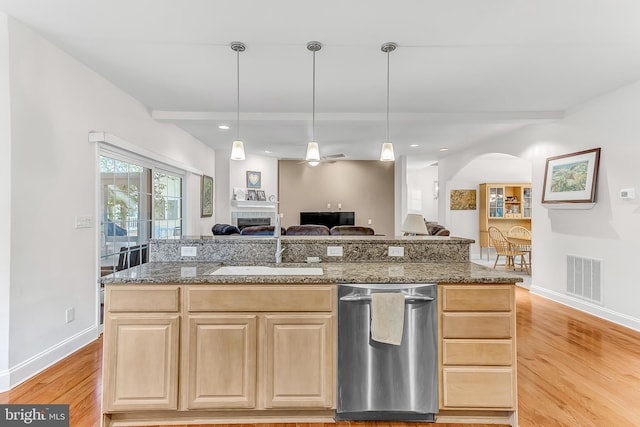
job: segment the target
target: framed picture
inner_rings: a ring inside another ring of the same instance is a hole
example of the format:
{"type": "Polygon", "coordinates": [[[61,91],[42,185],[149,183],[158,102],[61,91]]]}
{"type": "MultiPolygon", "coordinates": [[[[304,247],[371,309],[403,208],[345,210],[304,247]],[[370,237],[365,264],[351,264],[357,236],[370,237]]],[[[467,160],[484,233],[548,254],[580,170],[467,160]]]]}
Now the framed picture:
{"type": "Polygon", "coordinates": [[[542,199],[542,204],[567,203],[595,203],[600,152],[600,148],[587,150],[549,158],[546,161],[542,199]]]}
{"type": "Polygon", "coordinates": [[[233,191],[234,197],[235,200],[240,201],[245,201],[246,195],[245,189],[243,188],[238,187],[234,187],[233,191]]]}
{"type": "Polygon", "coordinates": [[[450,210],[476,210],[476,189],[470,189],[468,190],[451,190],[450,195],[450,210]]]}
{"type": "Polygon", "coordinates": [[[213,207],[214,187],[214,183],[213,178],[205,175],[203,175],[201,181],[201,217],[209,217],[213,215],[213,207]]]}
{"type": "Polygon", "coordinates": [[[261,172],[257,171],[246,171],[246,178],[247,188],[261,188],[261,172]]]}
{"type": "Polygon", "coordinates": [[[256,190],[250,189],[248,190],[247,191],[247,200],[251,201],[255,201],[258,200],[256,190]]]}
{"type": "Polygon", "coordinates": [[[266,194],[264,190],[258,190],[256,191],[257,195],[257,200],[260,201],[266,201],[266,194]]]}

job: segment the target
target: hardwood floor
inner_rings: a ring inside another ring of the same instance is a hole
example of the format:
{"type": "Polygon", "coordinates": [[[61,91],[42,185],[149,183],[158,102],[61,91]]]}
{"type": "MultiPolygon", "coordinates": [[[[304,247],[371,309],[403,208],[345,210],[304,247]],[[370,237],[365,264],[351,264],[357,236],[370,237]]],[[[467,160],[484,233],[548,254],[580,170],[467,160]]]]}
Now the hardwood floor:
{"type": "MultiPolygon", "coordinates": [[[[602,320],[531,294],[526,290],[517,288],[517,336],[518,340],[519,422],[520,427],[613,427],[640,426],[640,333],[602,320]]],[[[0,403],[70,403],[70,425],[76,427],[93,427],[99,425],[100,412],[102,339],[99,339],[9,392],[0,394],[0,403]]],[[[339,422],[325,427],[406,427],[415,423],[363,422],[339,422]]],[[[299,424],[295,427],[324,427],[322,424],[299,424]]],[[[284,423],[261,427],[285,427],[284,423]]],[[[464,427],[482,427],[476,424],[468,424],[464,427]]],[[[454,424],[438,424],[444,427],[454,424]]]]}

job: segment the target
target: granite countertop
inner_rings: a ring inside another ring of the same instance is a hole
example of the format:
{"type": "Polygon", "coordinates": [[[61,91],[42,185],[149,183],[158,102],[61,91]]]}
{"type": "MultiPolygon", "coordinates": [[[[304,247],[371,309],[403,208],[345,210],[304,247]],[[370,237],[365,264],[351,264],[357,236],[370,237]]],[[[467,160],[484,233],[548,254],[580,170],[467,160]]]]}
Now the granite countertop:
{"type": "Polygon", "coordinates": [[[259,264],[272,267],[321,267],[324,274],[307,276],[293,275],[271,275],[265,276],[255,275],[229,276],[208,274],[223,266],[223,263],[207,262],[188,263],[184,262],[151,262],[114,273],[100,278],[102,284],[127,284],[134,283],[141,284],[180,283],[191,284],[204,283],[276,283],[280,284],[295,283],[321,284],[326,283],[425,283],[443,282],[464,283],[504,283],[523,282],[522,276],[501,270],[494,270],[471,262],[393,263],[376,262],[344,263],[280,264],[259,264]]]}

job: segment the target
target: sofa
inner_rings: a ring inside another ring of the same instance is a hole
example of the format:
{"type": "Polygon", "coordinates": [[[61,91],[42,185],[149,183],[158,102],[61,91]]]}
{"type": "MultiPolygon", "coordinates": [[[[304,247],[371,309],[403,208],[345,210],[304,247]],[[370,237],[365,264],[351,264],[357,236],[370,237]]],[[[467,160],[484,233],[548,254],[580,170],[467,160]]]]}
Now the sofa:
{"type": "Polygon", "coordinates": [[[301,235],[308,236],[326,236],[330,235],[330,230],[327,226],[323,225],[317,225],[308,224],[304,225],[295,225],[287,227],[286,231],[286,235],[291,236],[301,235]]]}
{"type": "Polygon", "coordinates": [[[240,234],[240,230],[235,226],[228,224],[215,224],[212,228],[212,233],[215,235],[229,235],[240,234]]]}
{"type": "Polygon", "coordinates": [[[340,236],[345,235],[369,235],[371,236],[375,234],[374,229],[370,227],[358,226],[353,226],[344,225],[340,226],[335,226],[330,229],[330,235],[336,235],[340,236]]]}
{"type": "MultiPolygon", "coordinates": [[[[244,227],[240,232],[241,235],[274,235],[275,226],[268,226],[252,226],[244,227]]],[[[286,229],[283,227],[281,227],[281,235],[286,235],[286,229]]]]}
{"type": "Polygon", "coordinates": [[[436,222],[431,222],[425,221],[426,226],[429,233],[429,235],[436,236],[448,236],[450,235],[450,231],[443,226],[439,224],[436,222]]]}

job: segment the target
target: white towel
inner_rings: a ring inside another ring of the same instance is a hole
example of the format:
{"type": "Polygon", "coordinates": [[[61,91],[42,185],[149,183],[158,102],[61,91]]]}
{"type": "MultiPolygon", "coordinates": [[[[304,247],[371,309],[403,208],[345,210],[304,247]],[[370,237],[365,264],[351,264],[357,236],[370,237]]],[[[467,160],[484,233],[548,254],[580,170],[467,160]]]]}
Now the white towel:
{"type": "Polygon", "coordinates": [[[398,292],[394,293],[374,293],[371,295],[372,299],[371,306],[371,338],[376,341],[394,345],[400,345],[402,340],[404,321],[404,316],[405,296],[401,293],[398,292]]]}

